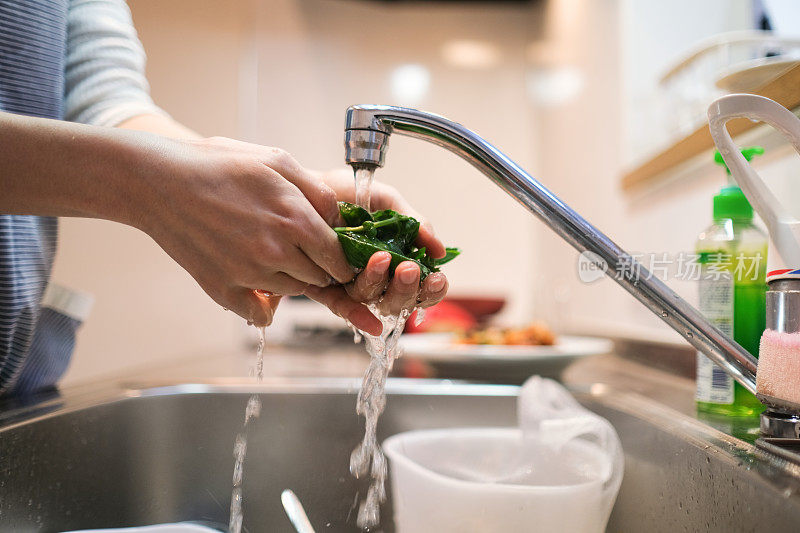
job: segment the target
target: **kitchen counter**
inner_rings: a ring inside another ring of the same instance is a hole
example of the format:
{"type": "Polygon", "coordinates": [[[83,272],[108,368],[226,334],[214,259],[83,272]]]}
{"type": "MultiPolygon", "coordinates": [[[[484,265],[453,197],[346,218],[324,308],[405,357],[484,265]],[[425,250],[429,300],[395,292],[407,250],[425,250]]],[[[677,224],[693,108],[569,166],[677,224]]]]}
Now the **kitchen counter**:
{"type": "MultiPolygon", "coordinates": [[[[678,361],[674,372],[663,368],[654,368],[646,363],[647,359],[640,354],[635,358],[613,354],[585,357],[573,363],[563,372],[562,381],[574,391],[583,391],[608,389],[643,398],[730,435],[751,442],[758,436],[758,419],[754,417],[736,418],[707,415],[696,412],[694,397],[694,380],[687,378],[682,364],[678,361]]],[[[180,384],[204,384],[246,386],[257,384],[252,372],[255,365],[255,348],[247,350],[194,356],[172,361],[162,366],[153,366],[122,374],[67,387],[58,393],[46,397],[76,398],[86,395],[93,396],[97,390],[139,389],[180,384]]],[[[267,345],[264,354],[264,374],[266,382],[275,383],[301,378],[349,378],[358,384],[368,364],[368,357],[362,344],[354,345],[292,347],[267,345]]],[[[0,404],[0,422],[7,408],[20,405],[19,400],[6,400],[0,404]]],[[[35,400],[31,399],[21,402],[26,405],[35,400]]]]}

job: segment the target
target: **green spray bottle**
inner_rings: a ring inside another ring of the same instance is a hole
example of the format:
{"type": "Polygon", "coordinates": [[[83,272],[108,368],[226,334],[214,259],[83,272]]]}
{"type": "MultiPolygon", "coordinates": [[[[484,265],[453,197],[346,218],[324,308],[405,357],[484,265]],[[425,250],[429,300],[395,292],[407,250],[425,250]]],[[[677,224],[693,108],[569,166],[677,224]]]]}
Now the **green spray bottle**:
{"type": "MultiPolygon", "coordinates": [[[[754,356],[758,356],[760,338],[765,328],[766,263],[768,240],[767,235],[753,224],[753,209],[744,194],[731,178],[730,173],[719,152],[715,152],[715,161],[724,167],[728,175],[728,182],[713,199],[713,224],[699,235],[696,245],[697,261],[700,267],[698,285],[700,312],[725,334],[731,337],[754,356]]],[[[702,354],[697,352],[697,408],[699,412],[736,416],[756,415],[764,409],[758,399],[702,354]]],[[[757,146],[741,149],[743,155],[749,162],[754,156],[763,154],[763,148],[757,146]]]]}

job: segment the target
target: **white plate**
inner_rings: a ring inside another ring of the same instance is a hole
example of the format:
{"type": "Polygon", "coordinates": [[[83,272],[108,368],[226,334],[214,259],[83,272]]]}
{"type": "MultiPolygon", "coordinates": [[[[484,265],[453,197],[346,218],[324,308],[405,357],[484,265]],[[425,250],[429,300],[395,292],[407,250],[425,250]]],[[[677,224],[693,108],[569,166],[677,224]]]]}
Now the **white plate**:
{"type": "Polygon", "coordinates": [[[406,354],[430,362],[459,362],[463,363],[478,362],[484,363],[489,362],[505,363],[514,362],[529,362],[578,357],[608,353],[612,350],[612,342],[607,339],[592,337],[568,336],[559,336],[555,345],[548,346],[498,345],[468,345],[453,343],[455,335],[448,333],[419,333],[402,335],[399,342],[406,354]]]}

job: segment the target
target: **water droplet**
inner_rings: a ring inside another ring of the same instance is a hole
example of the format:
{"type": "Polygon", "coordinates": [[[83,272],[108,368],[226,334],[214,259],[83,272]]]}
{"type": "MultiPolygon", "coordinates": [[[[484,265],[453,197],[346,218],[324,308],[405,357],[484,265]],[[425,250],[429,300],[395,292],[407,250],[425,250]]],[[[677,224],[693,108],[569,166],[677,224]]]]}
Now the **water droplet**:
{"type": "Polygon", "coordinates": [[[361,333],[358,329],[353,326],[351,328],[353,332],[354,336],[353,337],[353,341],[356,345],[357,344],[361,342],[363,337],[361,333]]]}

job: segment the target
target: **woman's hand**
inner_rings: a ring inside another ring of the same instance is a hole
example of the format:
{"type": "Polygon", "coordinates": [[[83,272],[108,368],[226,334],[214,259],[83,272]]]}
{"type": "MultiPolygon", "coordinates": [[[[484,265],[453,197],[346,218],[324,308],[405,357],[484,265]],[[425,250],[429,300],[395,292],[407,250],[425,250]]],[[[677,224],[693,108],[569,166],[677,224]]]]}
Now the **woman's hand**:
{"type": "MultiPolygon", "coordinates": [[[[328,288],[333,280],[346,285],[355,275],[331,226],[340,222],[336,199],[353,199],[353,179],[342,175],[326,184],[318,174],[305,170],[284,151],[221,138],[189,141],[174,140],[151,134],[95,127],[0,112],[0,191],[0,212],[11,214],[102,218],[134,226],[147,233],[198,282],[215,301],[257,325],[270,324],[280,295],[308,293],[363,330],[376,335],[381,331],[380,321],[363,305],[386,286],[381,257],[373,259],[351,289],[354,299],[341,288],[328,288]]],[[[412,275],[396,276],[383,301],[393,310],[413,304],[418,283],[400,283],[412,275]]],[[[376,183],[373,198],[376,207],[392,207],[413,214],[392,191],[376,183]]],[[[436,253],[444,251],[426,227],[420,231],[420,241],[436,253]]],[[[421,292],[425,304],[431,300],[428,289],[421,292]]]]}
{"type": "MultiPolygon", "coordinates": [[[[336,193],[315,175],[305,170],[284,151],[221,138],[189,142],[166,140],[159,161],[148,177],[153,194],[137,217],[136,225],[148,233],[174,259],[189,272],[204,290],[218,303],[257,325],[270,324],[278,301],[275,295],[295,295],[305,293],[310,287],[321,289],[335,281],[342,284],[350,282],[354,274],[331,227],[338,219],[336,193]]],[[[324,301],[332,310],[366,331],[380,331],[380,323],[360,301],[324,301]]]]}
{"type": "MultiPolygon", "coordinates": [[[[357,276],[355,280],[344,287],[310,287],[305,291],[308,296],[330,307],[334,304],[342,305],[346,302],[378,303],[378,308],[382,314],[396,314],[404,309],[409,310],[414,307],[429,307],[441,301],[448,289],[448,281],[442,272],[429,274],[420,286],[420,270],[416,263],[409,261],[404,262],[397,266],[393,278],[389,281],[388,270],[391,257],[387,252],[378,252],[371,257],[365,269],[357,276]]],[[[434,258],[442,258],[445,254],[445,248],[435,235],[431,226],[419,214],[414,211],[394,188],[379,182],[372,182],[370,210],[391,209],[412,216],[421,222],[417,245],[426,247],[434,258]]],[[[353,202],[355,198],[353,174],[351,169],[343,169],[325,174],[319,174],[320,178],[335,192],[339,200],[353,202]]]]}

